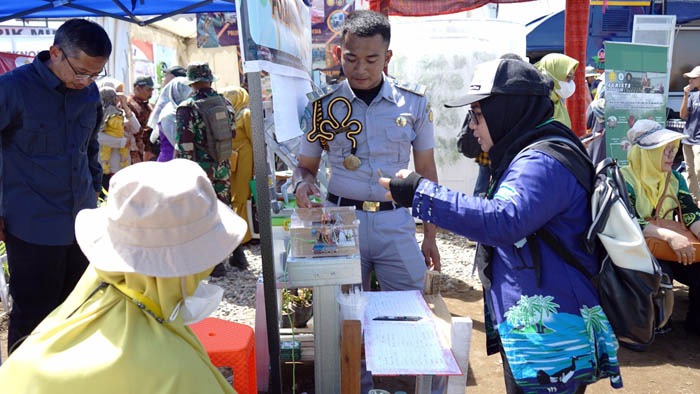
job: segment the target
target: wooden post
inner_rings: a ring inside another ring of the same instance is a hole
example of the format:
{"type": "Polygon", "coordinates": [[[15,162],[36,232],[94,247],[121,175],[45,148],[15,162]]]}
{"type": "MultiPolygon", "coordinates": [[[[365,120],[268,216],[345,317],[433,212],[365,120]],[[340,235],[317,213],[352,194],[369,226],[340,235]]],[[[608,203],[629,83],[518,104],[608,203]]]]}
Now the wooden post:
{"type": "Polygon", "coordinates": [[[344,320],[342,324],[341,343],[341,394],[360,394],[360,382],[361,350],[362,346],[361,339],[361,322],[358,320],[344,320]]]}
{"type": "Polygon", "coordinates": [[[426,271],[424,277],[424,286],[423,295],[440,295],[441,285],[441,273],[436,271],[426,271]]]}

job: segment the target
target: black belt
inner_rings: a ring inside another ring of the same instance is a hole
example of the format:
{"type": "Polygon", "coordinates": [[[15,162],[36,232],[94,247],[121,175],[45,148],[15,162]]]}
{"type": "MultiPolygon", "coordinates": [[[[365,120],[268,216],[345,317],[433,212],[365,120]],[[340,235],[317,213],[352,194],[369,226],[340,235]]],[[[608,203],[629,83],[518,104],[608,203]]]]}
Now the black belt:
{"type": "Polygon", "coordinates": [[[368,201],[362,201],[346,198],[342,198],[332,193],[328,193],[328,201],[334,204],[342,206],[354,206],[358,210],[370,212],[374,212],[392,210],[396,208],[393,202],[389,201],[384,202],[368,201]]]}

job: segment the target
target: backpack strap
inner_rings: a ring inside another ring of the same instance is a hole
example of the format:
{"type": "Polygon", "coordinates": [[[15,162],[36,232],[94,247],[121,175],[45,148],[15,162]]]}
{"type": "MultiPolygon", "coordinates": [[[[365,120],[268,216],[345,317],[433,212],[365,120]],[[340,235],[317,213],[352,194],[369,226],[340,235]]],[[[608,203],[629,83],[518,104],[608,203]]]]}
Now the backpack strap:
{"type": "Polygon", "coordinates": [[[575,268],[583,274],[587,279],[591,280],[593,276],[585,268],[573,255],[570,251],[563,247],[562,244],[549,230],[543,228],[534,234],[542,240],[571,266],[575,268]]]}
{"type": "MultiPolygon", "coordinates": [[[[532,143],[520,151],[519,156],[528,150],[533,149],[546,153],[563,165],[571,173],[590,195],[593,191],[594,167],[587,153],[583,151],[572,141],[567,138],[556,136],[548,136],[532,143]],[[574,151],[574,156],[570,155],[574,151]]],[[[569,264],[581,272],[586,278],[591,279],[592,277],[578,260],[573,256],[551,232],[543,227],[526,238],[530,247],[530,252],[534,267],[537,287],[541,282],[541,255],[539,246],[537,242],[537,238],[541,239],[553,250],[569,264]]],[[[587,246],[588,242],[584,242],[587,251],[591,253],[587,246]]]]}
{"type": "Polygon", "coordinates": [[[571,172],[588,193],[592,192],[594,176],[594,167],[588,154],[579,147],[572,141],[567,138],[559,136],[548,136],[538,140],[527,146],[518,153],[518,157],[526,151],[532,149],[546,153],[555,159],[571,172]],[[574,157],[570,154],[575,151],[574,157]],[[584,171],[580,170],[587,169],[584,171]]]}
{"type": "Polygon", "coordinates": [[[619,197],[628,211],[630,217],[634,217],[635,215],[634,211],[631,206],[627,193],[626,194],[627,189],[626,182],[620,170],[617,159],[607,157],[597,165],[595,169],[596,179],[601,175],[604,175],[609,177],[613,183],[613,186],[619,191],[625,191],[624,193],[620,192],[619,197]]]}
{"type": "MultiPolygon", "coordinates": [[[[584,246],[587,252],[591,253],[595,252],[598,241],[597,235],[602,231],[606,224],[612,207],[615,202],[621,201],[627,210],[630,217],[634,217],[633,211],[630,205],[626,191],[626,184],[620,170],[616,159],[611,158],[607,158],[596,166],[596,186],[593,193],[599,193],[598,200],[598,210],[586,235],[584,246]]],[[[570,265],[577,269],[589,279],[593,277],[583,266],[570,251],[562,247],[562,243],[548,230],[542,227],[536,234],[540,238],[552,249],[570,265]]]]}

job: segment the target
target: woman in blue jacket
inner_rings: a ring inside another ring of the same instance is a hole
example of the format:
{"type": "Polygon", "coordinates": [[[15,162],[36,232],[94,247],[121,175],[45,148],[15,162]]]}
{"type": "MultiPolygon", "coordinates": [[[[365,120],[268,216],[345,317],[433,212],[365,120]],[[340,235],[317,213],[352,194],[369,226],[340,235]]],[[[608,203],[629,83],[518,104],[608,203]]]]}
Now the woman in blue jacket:
{"type": "Polygon", "coordinates": [[[581,236],[591,224],[589,195],[576,177],[561,161],[569,161],[568,168],[581,168],[584,174],[588,164],[565,143],[560,144],[563,154],[546,153],[534,146],[526,150],[534,142],[546,137],[570,140],[577,148],[584,149],[569,128],[552,119],[553,105],[549,98],[552,82],[527,63],[515,60],[497,60],[476,66],[469,94],[450,107],[471,104],[471,125],[483,151],[491,158],[492,180],[486,200],[447,189],[403,169],[394,180],[384,178],[379,181],[389,189],[393,199],[401,205],[412,206],[414,216],[479,242],[476,259],[484,291],[488,354],[500,352],[503,359],[507,393],[582,393],[587,385],[608,376],[614,388],[622,387],[617,355],[618,343],[591,282],[575,268],[569,265],[534,234],[542,229],[552,234],[591,274],[599,269],[597,259],[582,249],[581,236]]]}

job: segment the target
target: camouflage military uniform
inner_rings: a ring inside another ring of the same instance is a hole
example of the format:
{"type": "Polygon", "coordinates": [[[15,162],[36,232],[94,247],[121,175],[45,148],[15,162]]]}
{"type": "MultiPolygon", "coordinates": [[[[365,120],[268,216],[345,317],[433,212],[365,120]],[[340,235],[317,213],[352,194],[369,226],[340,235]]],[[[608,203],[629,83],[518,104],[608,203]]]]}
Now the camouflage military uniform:
{"type": "MultiPolygon", "coordinates": [[[[177,134],[176,157],[188,159],[196,162],[204,169],[212,183],[218,198],[228,205],[231,201],[230,192],[230,161],[226,160],[217,163],[207,151],[207,145],[204,120],[192,106],[194,101],[219,94],[214,90],[208,87],[200,90],[193,96],[181,103],[176,112],[177,134]]],[[[229,112],[230,124],[235,125],[233,108],[229,112]]]]}

